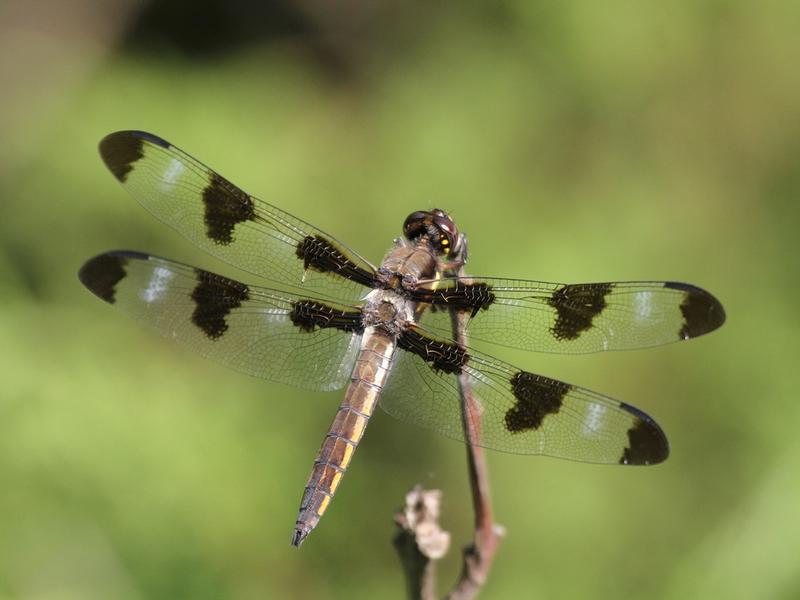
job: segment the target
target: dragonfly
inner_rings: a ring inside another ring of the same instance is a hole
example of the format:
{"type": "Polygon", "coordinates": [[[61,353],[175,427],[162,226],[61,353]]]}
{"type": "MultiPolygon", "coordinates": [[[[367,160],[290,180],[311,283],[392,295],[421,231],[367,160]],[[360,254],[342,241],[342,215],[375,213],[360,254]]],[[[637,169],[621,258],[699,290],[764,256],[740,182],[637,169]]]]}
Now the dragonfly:
{"type": "Polygon", "coordinates": [[[85,262],[78,279],[96,296],[200,354],[245,374],[312,391],[346,390],[318,453],[303,493],[291,540],[298,547],[316,526],[330,504],[378,403],[388,414],[458,440],[509,453],[541,455],[592,463],[651,465],[663,462],[670,452],[666,435],[654,419],[638,408],[587,389],[515,367],[466,345],[465,338],[526,350],[573,354],[651,347],[701,336],[722,326],[726,315],[718,299],[698,286],[672,281],[610,282],[570,284],[464,275],[468,240],[448,214],[440,209],[414,211],[404,221],[401,234],[377,266],[323,230],[251,195],[163,138],[141,131],[120,131],[106,136],[98,146],[106,167],[142,206],[205,251],[267,282],[270,286],[255,285],[164,258],[129,250],[105,252],[85,262]],[[468,386],[480,410],[464,414],[460,385],[468,386]]]}

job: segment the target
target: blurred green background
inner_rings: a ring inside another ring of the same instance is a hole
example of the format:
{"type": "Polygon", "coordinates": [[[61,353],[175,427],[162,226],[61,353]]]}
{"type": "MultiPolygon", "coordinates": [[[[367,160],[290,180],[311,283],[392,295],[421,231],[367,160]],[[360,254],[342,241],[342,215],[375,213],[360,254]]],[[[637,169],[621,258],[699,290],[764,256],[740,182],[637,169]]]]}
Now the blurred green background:
{"type": "Polygon", "coordinates": [[[75,273],[86,258],[113,247],[148,251],[253,280],[200,253],[140,208],[101,165],[95,146],[104,134],[128,127],[153,131],[187,150],[250,192],[316,224],[378,261],[410,211],[437,206],[449,210],[470,238],[472,274],[564,281],[667,279],[691,281],[717,294],[728,311],[723,329],[700,340],[647,351],[578,357],[541,355],[482,346],[507,361],[624,399],[655,416],[671,437],[672,457],[657,468],[613,468],[493,453],[489,456],[497,520],[508,528],[483,598],[800,598],[800,407],[798,391],[798,197],[800,193],[800,4],[793,2],[531,2],[524,0],[453,3],[288,0],[266,3],[9,0],[0,3],[0,426],[0,597],[25,599],[404,598],[403,577],[390,543],[393,513],[415,483],[444,490],[443,526],[454,534],[451,552],[441,566],[441,591],[459,574],[460,548],[472,535],[464,447],[377,413],[326,517],[299,552],[288,545],[297,507],[314,456],[341,395],[308,393],[237,375],[179,349],[98,301],[80,286],[75,273]]]}

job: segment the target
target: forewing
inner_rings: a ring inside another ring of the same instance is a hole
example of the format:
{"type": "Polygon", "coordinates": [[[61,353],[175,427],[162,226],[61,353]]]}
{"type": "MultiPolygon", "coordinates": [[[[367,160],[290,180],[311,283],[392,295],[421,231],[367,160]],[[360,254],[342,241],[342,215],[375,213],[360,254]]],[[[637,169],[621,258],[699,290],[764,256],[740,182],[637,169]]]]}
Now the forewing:
{"type": "Polygon", "coordinates": [[[129,251],[117,251],[99,255],[85,263],[79,273],[80,281],[97,296],[198,353],[243,373],[311,390],[334,390],[346,386],[358,349],[362,330],[361,313],[357,308],[319,302],[315,299],[248,285],[205,271],[160,258],[129,251]]]}
{"type": "Polygon", "coordinates": [[[651,347],[696,337],[715,330],[725,322],[725,311],[715,296],[698,287],[680,282],[630,282],[567,284],[505,279],[454,277],[421,282],[412,294],[415,300],[431,304],[421,322],[426,327],[445,337],[452,337],[450,311],[467,311],[471,316],[467,330],[469,338],[521,349],[558,353],[583,353],[651,347]]]}
{"type": "Polygon", "coordinates": [[[266,278],[332,298],[348,301],[360,298],[365,292],[364,286],[371,286],[375,268],[370,263],[326,233],[282,210],[248,194],[186,153],[157,136],[142,131],[121,131],[109,135],[100,142],[100,154],[110,171],[137,200],[158,218],[178,231],[199,247],[239,268],[266,278]]]}
{"type": "Polygon", "coordinates": [[[468,424],[481,447],[518,454],[538,454],[565,459],[594,463],[639,464],[656,464],[666,459],[669,451],[665,434],[653,419],[634,407],[583,388],[521,370],[501,361],[442,340],[435,340],[419,330],[411,330],[417,332],[411,341],[401,341],[390,376],[381,399],[381,405],[387,413],[454,439],[465,441],[458,378],[473,392],[482,413],[480,420],[470,418],[468,424]]]}

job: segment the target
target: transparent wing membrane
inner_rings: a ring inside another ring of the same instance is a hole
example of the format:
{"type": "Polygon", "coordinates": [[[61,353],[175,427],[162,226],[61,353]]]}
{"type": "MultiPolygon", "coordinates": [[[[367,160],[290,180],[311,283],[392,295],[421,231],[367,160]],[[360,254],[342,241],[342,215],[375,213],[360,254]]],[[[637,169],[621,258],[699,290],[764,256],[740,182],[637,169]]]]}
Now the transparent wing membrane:
{"type": "Polygon", "coordinates": [[[122,251],[99,255],[86,263],[80,273],[81,280],[87,288],[104,300],[195,352],[243,373],[302,388],[314,390],[333,390],[342,388],[348,382],[359,344],[358,324],[354,307],[324,305],[336,314],[349,315],[354,329],[314,326],[301,309],[323,305],[309,298],[240,283],[221,276],[164,259],[142,254],[122,251]]]}
{"type": "Polygon", "coordinates": [[[440,335],[451,336],[450,310],[467,310],[472,315],[468,327],[469,338],[515,348],[554,353],[584,353],[652,347],[703,335],[721,326],[725,319],[724,309],[716,298],[701,288],[676,282],[625,282],[570,284],[487,278],[456,278],[420,283],[420,287],[432,287],[414,294],[421,300],[430,302],[431,306],[422,319],[423,325],[440,335]]]}
{"type": "Polygon", "coordinates": [[[241,269],[268,279],[332,298],[348,301],[360,298],[371,283],[374,268],[370,263],[326,233],[282,210],[248,194],[186,153],[157,136],[139,131],[121,131],[108,136],[100,142],[100,154],[107,166],[134,198],[158,218],[175,229],[199,247],[241,269]]]}

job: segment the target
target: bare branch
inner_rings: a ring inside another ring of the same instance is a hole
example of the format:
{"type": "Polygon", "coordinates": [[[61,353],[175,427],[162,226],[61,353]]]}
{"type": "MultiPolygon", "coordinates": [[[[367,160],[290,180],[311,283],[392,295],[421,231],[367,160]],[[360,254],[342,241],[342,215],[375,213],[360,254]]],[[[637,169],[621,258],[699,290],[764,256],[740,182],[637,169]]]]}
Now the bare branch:
{"type": "MultiPolygon", "coordinates": [[[[449,600],[469,600],[476,597],[486,581],[504,529],[494,523],[493,518],[488,473],[484,450],[480,445],[482,430],[482,407],[474,396],[467,373],[461,372],[458,378],[462,410],[462,423],[467,449],[468,471],[475,517],[475,532],[472,544],[464,548],[462,570],[460,576],[451,592],[445,597],[449,600]]],[[[393,539],[405,571],[409,595],[412,600],[429,600],[436,597],[436,561],[445,554],[449,546],[449,534],[441,530],[438,524],[441,494],[438,490],[425,491],[419,485],[406,496],[406,508],[394,517],[401,529],[393,539]]],[[[466,329],[470,316],[467,312],[453,311],[451,315],[454,340],[463,347],[468,347],[466,329]]]]}
{"type": "Polygon", "coordinates": [[[408,596],[413,600],[431,600],[436,598],[436,562],[447,553],[450,542],[450,534],[442,530],[438,522],[440,512],[441,494],[440,490],[423,490],[421,486],[417,486],[405,497],[405,507],[395,515],[395,521],[400,528],[392,541],[402,562],[406,578],[408,596]]]}
{"type": "MultiPolygon", "coordinates": [[[[504,531],[502,527],[495,524],[493,518],[487,467],[484,450],[479,444],[482,433],[482,414],[480,404],[475,400],[467,374],[462,372],[459,376],[459,385],[462,403],[462,422],[467,442],[467,453],[468,467],[475,517],[475,536],[472,544],[464,548],[462,571],[460,577],[455,586],[448,596],[448,600],[468,600],[476,596],[487,579],[494,556],[504,531]]],[[[451,315],[455,340],[462,346],[467,346],[466,325],[470,317],[465,311],[451,315]]]]}

